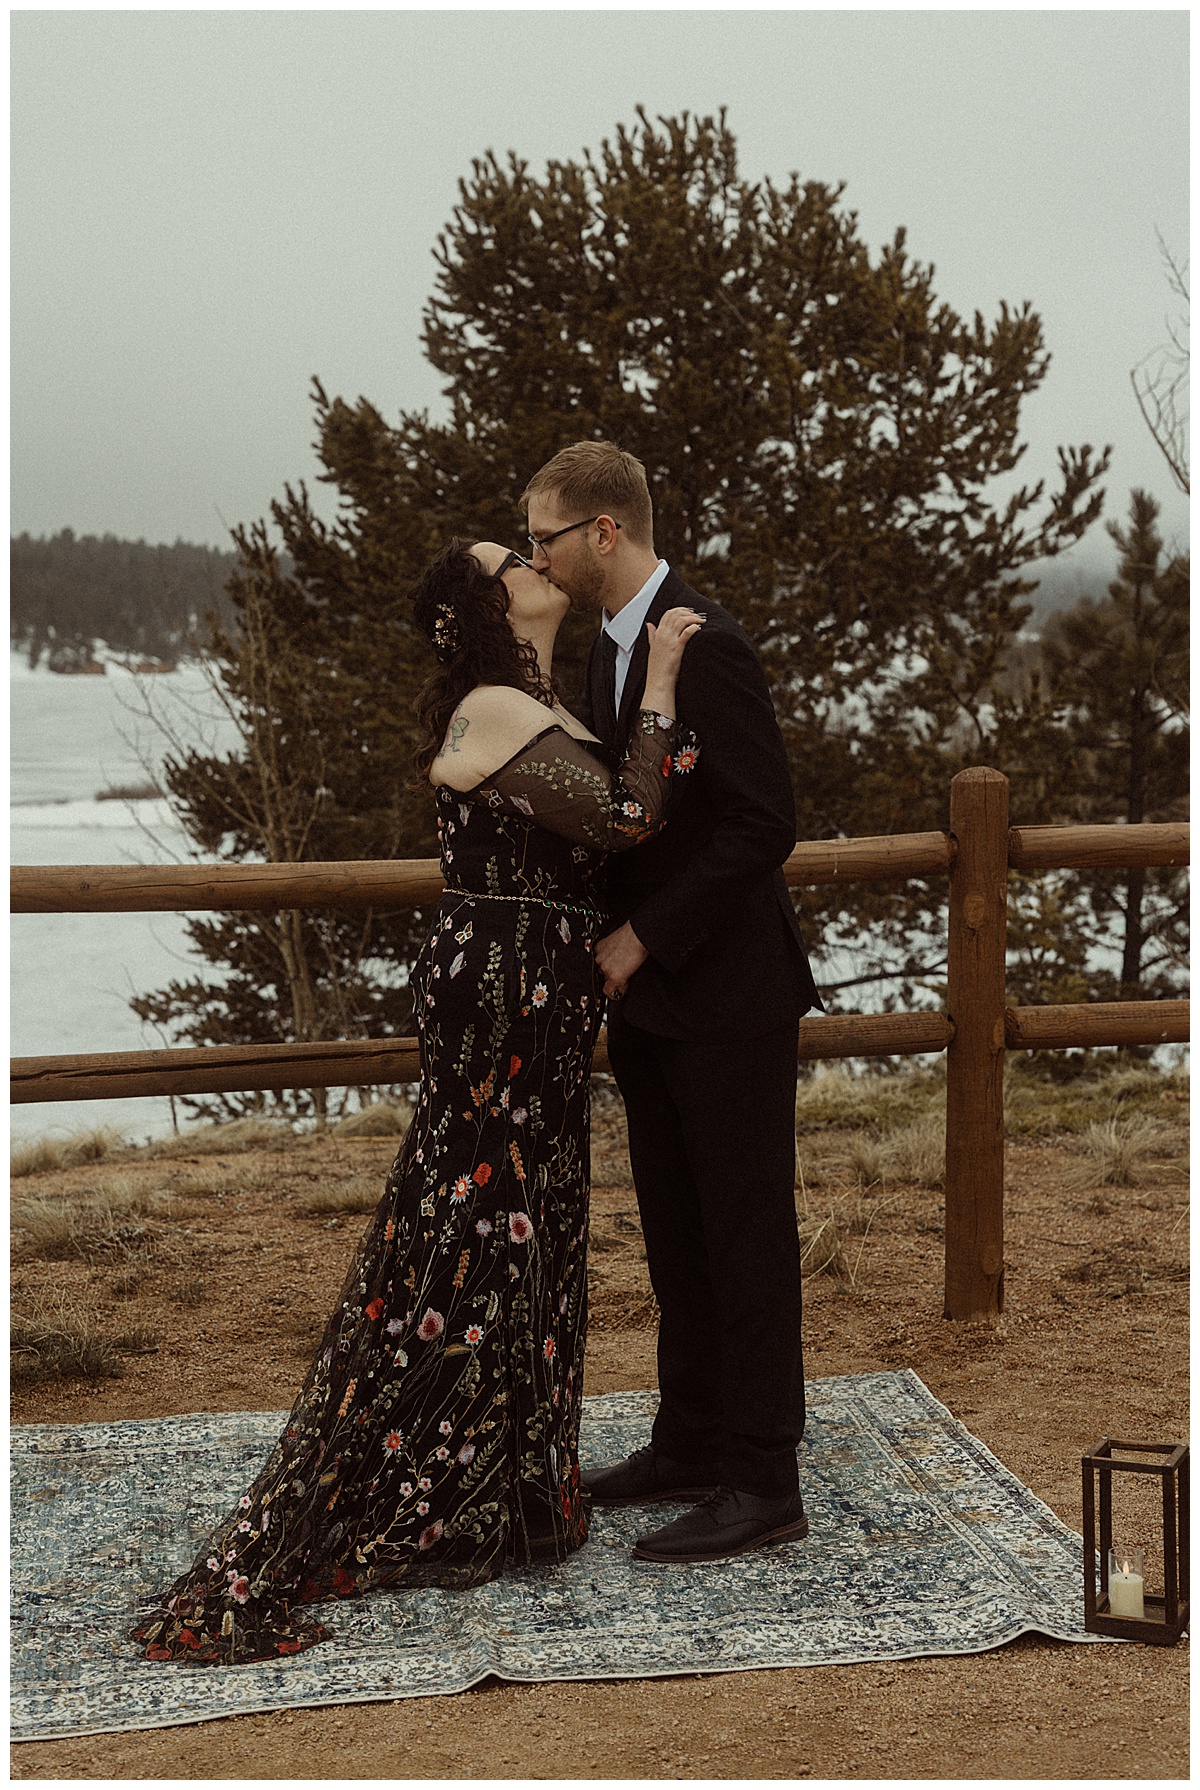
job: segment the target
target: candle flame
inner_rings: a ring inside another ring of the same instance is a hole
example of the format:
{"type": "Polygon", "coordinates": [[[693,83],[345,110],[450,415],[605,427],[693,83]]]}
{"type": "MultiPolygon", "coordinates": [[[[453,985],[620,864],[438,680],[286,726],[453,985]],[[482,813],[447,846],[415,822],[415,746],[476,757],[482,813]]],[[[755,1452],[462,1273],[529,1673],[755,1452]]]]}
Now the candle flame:
{"type": "Polygon", "coordinates": [[[1130,1563],[1128,1559],[1124,1559],[1121,1568],[1123,1575],[1130,1575],[1130,1563]]]}

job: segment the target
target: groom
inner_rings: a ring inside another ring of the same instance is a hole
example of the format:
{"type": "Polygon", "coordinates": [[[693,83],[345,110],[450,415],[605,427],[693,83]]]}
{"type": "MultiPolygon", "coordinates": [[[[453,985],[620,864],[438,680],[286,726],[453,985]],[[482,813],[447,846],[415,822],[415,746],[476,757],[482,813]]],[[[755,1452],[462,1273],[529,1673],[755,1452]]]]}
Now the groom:
{"type": "Polygon", "coordinates": [[[596,946],[609,1004],[608,1055],[627,1111],[630,1155],[653,1288],[660,1308],[658,1364],[661,1399],[649,1446],[616,1465],[583,1475],[595,1503],[615,1505],[703,1499],[693,1510],[638,1540],[634,1554],[664,1564],[718,1559],[807,1534],[795,1459],[805,1417],[801,1337],[801,1274],[794,1201],[797,1021],[819,1003],[781,867],[795,841],[795,808],[787,758],[761,665],[747,636],[728,612],[689,589],[655,552],[651,500],[642,463],[608,442],[583,441],[563,450],[537,472],[523,495],[535,567],[581,608],[600,611],[603,625],[590,655],[582,717],[604,743],[623,754],[639,710],[649,649],[647,626],[673,606],[691,604],[708,619],[685,650],[677,690],[677,719],[699,742],[698,762],[673,792],[665,828],[654,840],[610,859],[608,893],[614,928],[596,946]]]}

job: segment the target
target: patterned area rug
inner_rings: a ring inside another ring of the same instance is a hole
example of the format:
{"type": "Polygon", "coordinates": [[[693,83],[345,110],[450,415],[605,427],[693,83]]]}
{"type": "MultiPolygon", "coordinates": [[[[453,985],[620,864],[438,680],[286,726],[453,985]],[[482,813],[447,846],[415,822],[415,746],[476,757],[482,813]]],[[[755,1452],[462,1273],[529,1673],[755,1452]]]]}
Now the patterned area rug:
{"type": "MultiPolygon", "coordinates": [[[[597,1511],[589,1543],[564,1567],[526,1569],[469,1592],[389,1592],[322,1606],[337,1639],[289,1660],[230,1668],[184,1668],[145,1662],[123,1636],[137,1602],[188,1565],[208,1526],[252,1478],[285,1419],[281,1413],[220,1414],[81,1426],[27,1426],[13,1430],[12,1738],[30,1740],[166,1726],[250,1712],[459,1691],[491,1675],[518,1682],[657,1676],[957,1654],[992,1649],[1028,1630],[1083,1643],[1081,1542],[936,1400],[913,1371],[849,1375],[809,1383],[810,1417],[799,1463],[811,1537],[717,1565],[665,1568],[633,1560],[628,1544],[677,1509],[597,1511]]],[[[619,1458],[648,1439],[656,1395],[627,1393],[585,1399],[583,1461],[594,1465],[619,1458]]]]}

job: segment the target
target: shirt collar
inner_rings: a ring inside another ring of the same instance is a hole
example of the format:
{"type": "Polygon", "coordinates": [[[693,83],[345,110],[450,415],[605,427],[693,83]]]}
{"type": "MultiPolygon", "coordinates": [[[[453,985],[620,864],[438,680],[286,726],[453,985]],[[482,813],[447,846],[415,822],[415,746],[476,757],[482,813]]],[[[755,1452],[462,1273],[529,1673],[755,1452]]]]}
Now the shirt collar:
{"type": "Polygon", "coordinates": [[[655,569],[634,598],[611,618],[606,611],[602,629],[611,636],[619,648],[630,653],[642,630],[650,607],[670,568],[665,560],[659,559],[655,569]]]}

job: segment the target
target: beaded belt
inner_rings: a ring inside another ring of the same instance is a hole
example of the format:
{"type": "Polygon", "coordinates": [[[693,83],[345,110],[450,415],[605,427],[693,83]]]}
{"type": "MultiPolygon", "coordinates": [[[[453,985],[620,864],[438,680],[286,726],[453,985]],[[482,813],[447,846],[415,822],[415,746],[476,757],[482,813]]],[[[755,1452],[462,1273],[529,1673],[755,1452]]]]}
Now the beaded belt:
{"type": "Polygon", "coordinates": [[[456,896],[471,900],[495,900],[517,902],[532,902],[558,910],[586,915],[599,919],[604,917],[602,911],[596,908],[562,902],[547,898],[530,895],[510,895],[497,893],[468,891],[447,886],[443,891],[444,895],[456,896]]]}

